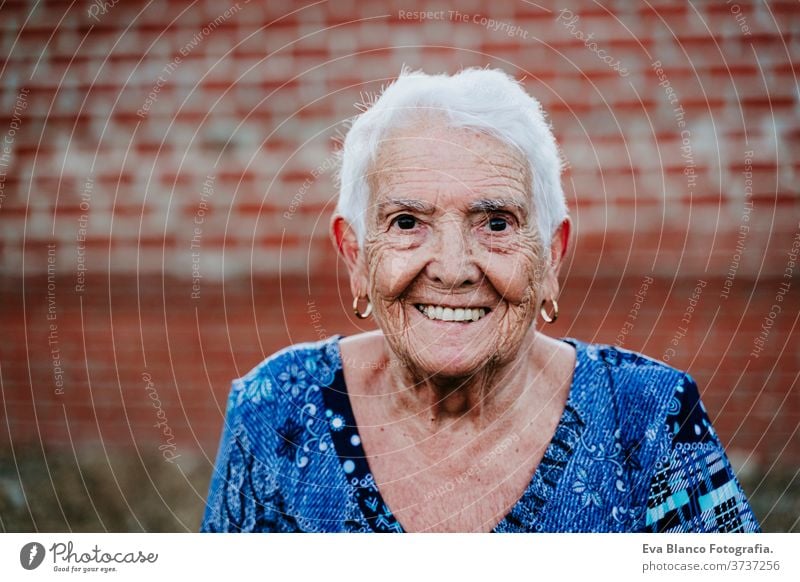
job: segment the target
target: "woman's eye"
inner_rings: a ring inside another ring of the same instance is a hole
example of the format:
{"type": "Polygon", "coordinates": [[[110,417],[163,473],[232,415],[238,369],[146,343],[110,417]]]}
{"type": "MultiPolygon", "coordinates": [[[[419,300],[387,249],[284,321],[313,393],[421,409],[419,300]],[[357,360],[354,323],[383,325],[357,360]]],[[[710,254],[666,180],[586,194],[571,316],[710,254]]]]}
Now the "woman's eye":
{"type": "Polygon", "coordinates": [[[500,217],[491,217],[488,222],[490,230],[496,232],[504,231],[508,225],[508,221],[504,218],[500,217]]]}
{"type": "Polygon", "coordinates": [[[412,216],[407,214],[403,214],[395,218],[394,222],[400,229],[405,230],[410,230],[414,228],[417,224],[416,218],[412,216]]]}

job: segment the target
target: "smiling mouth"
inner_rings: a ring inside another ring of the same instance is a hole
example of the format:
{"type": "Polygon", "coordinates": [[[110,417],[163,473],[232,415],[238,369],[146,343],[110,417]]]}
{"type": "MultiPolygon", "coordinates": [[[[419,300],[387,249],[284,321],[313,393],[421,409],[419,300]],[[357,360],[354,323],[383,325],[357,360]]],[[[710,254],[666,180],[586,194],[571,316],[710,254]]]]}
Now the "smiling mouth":
{"type": "Polygon", "coordinates": [[[433,320],[466,323],[476,322],[486,316],[492,310],[486,307],[472,308],[454,308],[434,305],[416,304],[415,307],[424,315],[433,320]]]}

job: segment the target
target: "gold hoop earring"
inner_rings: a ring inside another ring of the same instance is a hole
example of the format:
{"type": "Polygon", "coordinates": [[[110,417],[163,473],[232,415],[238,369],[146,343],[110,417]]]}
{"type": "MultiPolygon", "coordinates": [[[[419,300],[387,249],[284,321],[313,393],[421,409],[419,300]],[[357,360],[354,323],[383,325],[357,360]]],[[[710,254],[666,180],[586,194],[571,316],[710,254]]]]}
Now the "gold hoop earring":
{"type": "Polygon", "coordinates": [[[559,314],[557,301],[555,299],[551,299],[553,307],[553,311],[552,316],[548,315],[544,307],[547,300],[546,299],[542,301],[540,308],[540,313],[543,319],[546,323],[550,324],[554,323],[557,319],[559,314]]]}
{"type": "Polygon", "coordinates": [[[360,298],[359,296],[354,297],[353,308],[354,314],[360,319],[366,319],[371,315],[372,311],[372,304],[367,297],[368,304],[367,302],[367,307],[364,313],[361,313],[358,308],[358,302],[360,298]]]}

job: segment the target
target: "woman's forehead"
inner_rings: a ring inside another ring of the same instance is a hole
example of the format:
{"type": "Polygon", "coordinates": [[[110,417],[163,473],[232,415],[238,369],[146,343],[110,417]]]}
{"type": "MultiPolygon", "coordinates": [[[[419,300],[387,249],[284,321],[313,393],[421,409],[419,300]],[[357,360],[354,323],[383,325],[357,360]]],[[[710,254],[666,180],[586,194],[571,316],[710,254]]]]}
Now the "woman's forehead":
{"type": "Polygon", "coordinates": [[[370,173],[371,189],[375,203],[398,197],[409,199],[428,198],[434,193],[453,194],[458,198],[471,198],[480,197],[516,200],[520,204],[527,204],[530,197],[530,166],[520,151],[492,136],[461,128],[438,127],[434,128],[411,128],[393,134],[381,142],[375,165],[370,173]]]}
{"type": "Polygon", "coordinates": [[[483,166],[527,166],[527,161],[520,151],[497,137],[475,129],[449,126],[440,121],[434,121],[427,125],[418,123],[396,129],[390,132],[379,141],[376,159],[376,168],[394,168],[406,166],[409,160],[413,160],[421,168],[441,168],[442,164],[472,167],[477,163],[483,166]]]}

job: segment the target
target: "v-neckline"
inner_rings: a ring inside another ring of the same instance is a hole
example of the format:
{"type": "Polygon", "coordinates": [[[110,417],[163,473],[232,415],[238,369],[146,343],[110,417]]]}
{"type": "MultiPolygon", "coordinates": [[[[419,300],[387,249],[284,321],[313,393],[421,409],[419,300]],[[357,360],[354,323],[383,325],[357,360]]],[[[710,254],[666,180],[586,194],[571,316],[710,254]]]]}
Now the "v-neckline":
{"type": "MultiPolygon", "coordinates": [[[[344,378],[343,361],[340,342],[345,336],[338,335],[331,338],[335,343],[338,360],[334,377],[330,385],[322,387],[322,394],[325,404],[328,429],[345,478],[354,488],[359,507],[372,531],[382,533],[405,533],[404,529],[385,502],[377,486],[367,460],[344,378]]],[[[579,367],[584,360],[586,343],[573,338],[558,338],[576,348],[576,357],[571,382],[565,406],[552,437],[524,492],[507,513],[492,529],[490,533],[512,531],[536,531],[536,523],[532,523],[540,514],[558,482],[584,426],[575,408],[576,389],[579,367]]]]}

